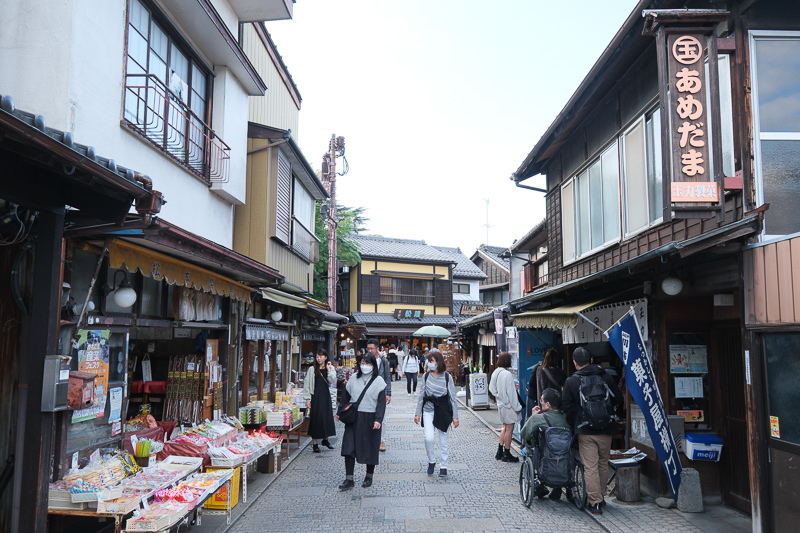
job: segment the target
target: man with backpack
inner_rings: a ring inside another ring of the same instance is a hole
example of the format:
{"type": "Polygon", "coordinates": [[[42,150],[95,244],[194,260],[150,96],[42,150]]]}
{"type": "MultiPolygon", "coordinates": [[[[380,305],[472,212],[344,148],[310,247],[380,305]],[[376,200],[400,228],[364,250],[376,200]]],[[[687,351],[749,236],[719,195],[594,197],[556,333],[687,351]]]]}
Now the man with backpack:
{"type": "MultiPolygon", "coordinates": [[[[562,487],[566,487],[571,479],[571,471],[573,466],[572,455],[572,431],[565,415],[562,410],[562,400],[560,392],[552,388],[547,388],[543,392],[537,405],[533,407],[532,414],[525,423],[520,433],[523,442],[529,443],[531,447],[537,449],[539,454],[536,466],[539,476],[539,483],[534,490],[535,495],[542,498],[548,495],[547,486],[553,487],[549,494],[549,498],[553,500],[561,499],[562,487]]],[[[570,498],[570,493],[567,489],[567,497],[570,498]]]]}
{"type": "Polygon", "coordinates": [[[605,504],[604,495],[608,480],[608,467],[612,437],[618,433],[614,411],[623,401],[622,395],[614,379],[599,366],[591,364],[593,355],[586,349],[580,346],[573,352],[573,361],[576,372],[566,380],[562,398],[563,409],[577,436],[580,456],[583,463],[588,500],[592,514],[600,515],[605,504]]]}

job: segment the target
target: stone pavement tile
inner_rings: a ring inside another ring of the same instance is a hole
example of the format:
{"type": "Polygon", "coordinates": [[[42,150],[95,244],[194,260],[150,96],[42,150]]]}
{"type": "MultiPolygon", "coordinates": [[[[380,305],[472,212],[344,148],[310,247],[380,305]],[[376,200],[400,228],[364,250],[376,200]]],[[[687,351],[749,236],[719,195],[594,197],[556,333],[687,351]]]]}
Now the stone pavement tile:
{"type": "Polygon", "coordinates": [[[427,483],[423,484],[425,492],[429,494],[438,493],[456,493],[460,494],[465,492],[463,487],[459,484],[443,482],[444,483],[427,483]]]}
{"type": "Polygon", "coordinates": [[[361,499],[361,508],[376,507],[382,508],[397,507],[417,507],[441,505],[446,505],[446,500],[441,496],[377,496],[373,497],[365,497],[361,499]]]}
{"type": "Polygon", "coordinates": [[[405,530],[409,532],[460,532],[497,531],[505,531],[503,524],[496,518],[491,518],[435,519],[407,519],[405,522],[405,530]]]}
{"type": "Polygon", "coordinates": [[[516,485],[491,485],[491,490],[493,493],[500,494],[517,495],[521,492],[518,484],[516,485]]]}
{"type": "Polygon", "coordinates": [[[422,471],[418,472],[375,472],[374,477],[374,481],[425,481],[429,479],[426,473],[422,471]]]}
{"type": "Polygon", "coordinates": [[[384,513],[386,519],[403,520],[410,518],[419,519],[430,519],[430,511],[428,507],[414,506],[416,507],[386,507],[384,513]]]}

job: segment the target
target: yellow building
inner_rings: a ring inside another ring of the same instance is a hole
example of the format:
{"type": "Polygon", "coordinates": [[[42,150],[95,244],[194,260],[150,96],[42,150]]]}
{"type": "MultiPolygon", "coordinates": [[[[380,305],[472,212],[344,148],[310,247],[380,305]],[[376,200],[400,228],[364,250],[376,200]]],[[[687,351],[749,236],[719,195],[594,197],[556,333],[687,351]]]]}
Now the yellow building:
{"type": "Polygon", "coordinates": [[[382,342],[412,345],[412,333],[423,325],[439,325],[455,333],[456,323],[453,317],[453,258],[423,241],[363,235],[350,237],[357,244],[362,261],[340,278],[343,308],[337,311],[350,317],[350,331],[357,337],[365,335],[369,338],[377,338],[382,342]]]}

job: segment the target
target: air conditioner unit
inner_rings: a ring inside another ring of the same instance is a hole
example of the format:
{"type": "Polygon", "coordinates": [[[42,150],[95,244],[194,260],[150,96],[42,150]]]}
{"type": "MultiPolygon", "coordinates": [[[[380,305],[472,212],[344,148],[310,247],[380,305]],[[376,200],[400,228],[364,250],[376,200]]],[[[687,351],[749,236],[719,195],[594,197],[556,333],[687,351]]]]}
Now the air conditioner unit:
{"type": "Polygon", "coordinates": [[[43,386],[41,409],[44,412],[52,412],[65,410],[69,409],[67,403],[70,375],[70,365],[71,357],[58,355],[49,355],[45,357],[44,367],[43,386]]]}
{"type": "Polygon", "coordinates": [[[539,250],[539,254],[543,254],[541,255],[547,254],[547,246],[540,246],[538,252],[539,250]]]}

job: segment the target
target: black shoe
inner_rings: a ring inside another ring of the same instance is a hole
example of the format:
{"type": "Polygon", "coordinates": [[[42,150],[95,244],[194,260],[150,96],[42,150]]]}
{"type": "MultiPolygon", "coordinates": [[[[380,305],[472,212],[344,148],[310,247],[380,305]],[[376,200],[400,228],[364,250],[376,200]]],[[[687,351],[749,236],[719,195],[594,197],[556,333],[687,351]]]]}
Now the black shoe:
{"type": "Polygon", "coordinates": [[[606,501],[604,499],[599,503],[601,504],[599,504],[601,508],[605,508],[606,506],[606,501]]]}
{"type": "Polygon", "coordinates": [[[547,496],[547,489],[537,481],[535,481],[534,495],[540,499],[541,499],[547,496]]]}
{"type": "Polygon", "coordinates": [[[354,487],[354,481],[352,480],[348,480],[346,479],[343,483],[338,486],[339,490],[348,490],[354,487]]]}
{"type": "Polygon", "coordinates": [[[498,449],[494,459],[499,460],[501,460],[503,457],[503,446],[499,444],[498,449]]]}
{"type": "Polygon", "coordinates": [[[506,449],[503,452],[502,458],[501,460],[502,462],[515,463],[519,462],[519,457],[515,456],[511,454],[510,450],[506,449]]]}
{"type": "Polygon", "coordinates": [[[566,492],[566,498],[568,502],[573,503],[574,503],[574,498],[571,489],[568,489],[564,492],[566,492]]]}
{"type": "Polygon", "coordinates": [[[593,504],[589,506],[589,508],[590,512],[594,515],[601,515],[603,514],[602,507],[600,503],[596,503],[598,504],[593,504]]]}
{"type": "Polygon", "coordinates": [[[320,453],[321,451],[318,444],[313,444],[313,453],[320,453]]]}
{"type": "Polygon", "coordinates": [[[560,499],[562,495],[562,489],[560,488],[555,488],[553,489],[552,489],[549,495],[549,499],[556,501],[560,499]]]}
{"type": "Polygon", "coordinates": [[[434,473],[436,463],[430,463],[428,464],[427,473],[429,475],[433,475],[434,473]]]}
{"type": "Polygon", "coordinates": [[[333,450],[334,448],[330,443],[329,441],[325,440],[323,440],[321,444],[327,448],[333,450]]]}
{"type": "Polygon", "coordinates": [[[372,484],[372,476],[367,476],[362,483],[362,488],[367,488],[371,486],[372,484]]]}

